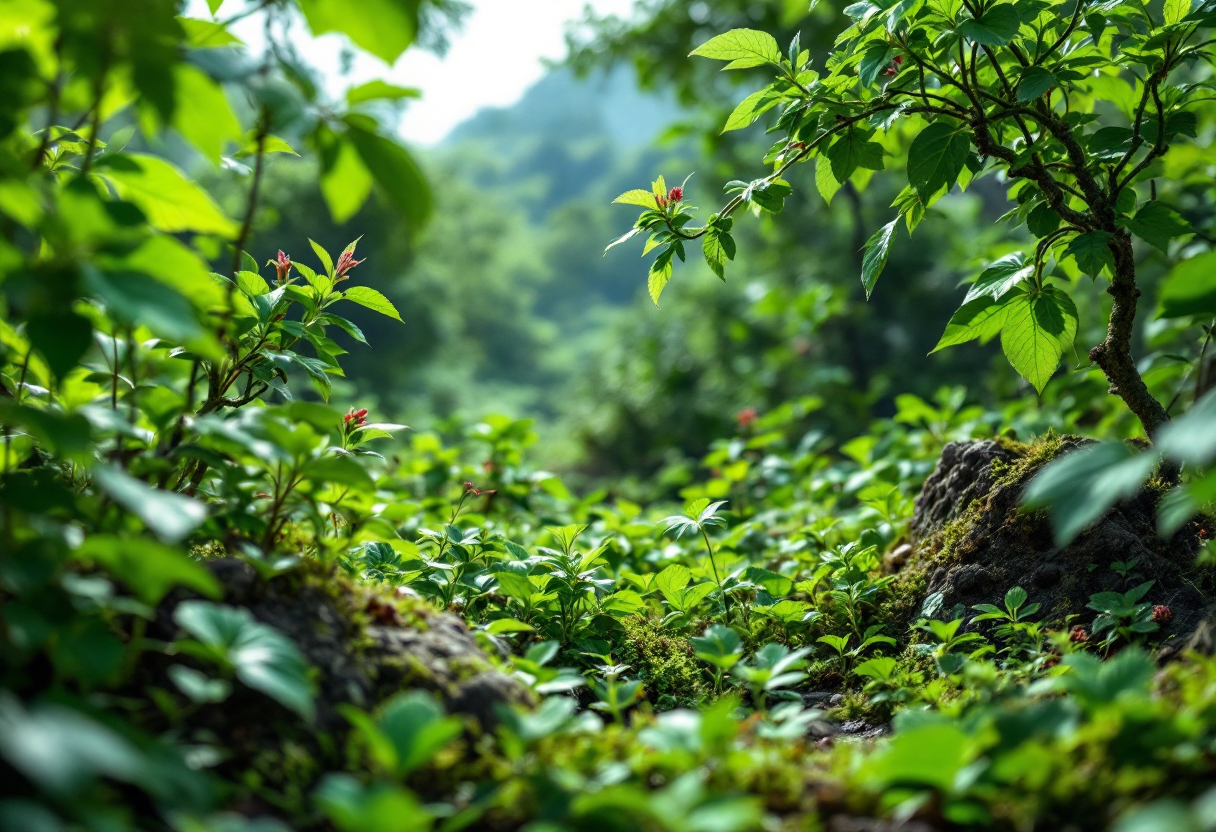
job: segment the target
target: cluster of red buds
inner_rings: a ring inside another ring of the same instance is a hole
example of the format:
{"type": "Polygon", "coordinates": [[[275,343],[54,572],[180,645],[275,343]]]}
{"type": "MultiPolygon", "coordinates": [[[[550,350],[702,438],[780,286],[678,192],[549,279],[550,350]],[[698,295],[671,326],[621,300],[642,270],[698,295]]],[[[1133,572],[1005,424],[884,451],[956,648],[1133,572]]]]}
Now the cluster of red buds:
{"type": "Polygon", "coordinates": [[[343,251],[335,267],[335,272],[338,279],[344,279],[349,271],[365,260],[355,260],[352,252],[348,251],[343,251]]]}
{"type": "Polygon", "coordinates": [[[365,408],[356,410],[352,407],[343,418],[344,424],[347,428],[351,428],[363,426],[367,423],[366,417],[369,410],[365,408]]]}
{"type": "Polygon", "coordinates": [[[758,418],[758,411],[753,407],[749,407],[742,410],[736,414],[736,420],[739,427],[745,430],[749,428],[758,418]]]}
{"type": "Polygon", "coordinates": [[[496,489],[479,489],[475,487],[473,483],[469,481],[463,483],[465,492],[474,496],[489,495],[496,494],[496,489]]]}
{"type": "Polygon", "coordinates": [[[899,71],[903,60],[902,56],[896,55],[893,59],[892,63],[888,68],[884,70],[884,75],[891,77],[895,76],[899,71]]]}
{"type": "Polygon", "coordinates": [[[1170,621],[1172,617],[1172,611],[1168,606],[1162,605],[1156,605],[1153,609],[1151,618],[1152,622],[1162,625],[1170,621]]]}
{"type": "Polygon", "coordinates": [[[684,196],[683,187],[676,186],[671,188],[666,196],[658,195],[657,200],[660,208],[665,208],[670,204],[674,204],[683,201],[684,196]]]}
{"type": "Polygon", "coordinates": [[[292,266],[292,262],[289,256],[279,249],[277,253],[277,258],[274,264],[277,275],[277,281],[280,285],[286,281],[292,266]]]}
{"type": "Polygon", "coordinates": [[[1069,637],[1070,642],[1075,643],[1086,643],[1089,639],[1089,635],[1085,628],[1080,625],[1075,625],[1070,632],[1069,637]]]}

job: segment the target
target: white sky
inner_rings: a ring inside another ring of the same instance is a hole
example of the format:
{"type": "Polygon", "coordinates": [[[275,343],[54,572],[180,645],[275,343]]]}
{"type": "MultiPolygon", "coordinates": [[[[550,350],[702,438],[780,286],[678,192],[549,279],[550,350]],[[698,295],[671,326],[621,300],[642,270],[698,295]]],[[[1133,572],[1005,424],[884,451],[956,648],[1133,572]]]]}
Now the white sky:
{"type": "MultiPolygon", "coordinates": [[[[439,141],[455,126],[483,108],[507,106],[517,101],[526,89],[543,76],[542,58],[559,59],[565,55],[564,33],[567,22],[580,18],[586,5],[599,12],[626,14],[634,0],[472,0],[473,10],[465,19],[462,29],[451,38],[451,46],[444,58],[410,48],[391,69],[379,60],[361,54],[348,78],[338,77],[337,48],[324,48],[325,44],[339,45],[346,39],[332,33],[315,41],[322,49],[300,49],[334,82],[335,91],[376,77],[423,90],[423,99],[411,102],[401,123],[401,133],[407,140],[426,145],[439,141]]],[[[233,32],[255,47],[261,39],[260,28],[236,25],[233,32]]],[[[188,16],[210,17],[204,0],[189,0],[188,16]]],[[[220,10],[221,19],[241,6],[228,1],[220,10]]]]}

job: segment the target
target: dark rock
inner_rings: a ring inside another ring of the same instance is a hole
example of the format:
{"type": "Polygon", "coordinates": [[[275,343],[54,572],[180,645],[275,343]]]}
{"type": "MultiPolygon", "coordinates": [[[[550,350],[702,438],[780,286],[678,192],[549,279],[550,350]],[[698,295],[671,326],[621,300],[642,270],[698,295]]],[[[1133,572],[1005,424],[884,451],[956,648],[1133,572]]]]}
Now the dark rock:
{"type": "MultiPolygon", "coordinates": [[[[223,603],[248,609],[254,618],[281,631],[297,645],[309,665],[317,671],[316,731],[345,733],[349,725],[337,707],[347,703],[369,710],[398,691],[422,688],[435,694],[450,712],[474,717],[484,729],[495,725],[497,705],[534,704],[534,696],[521,682],[497,671],[459,616],[435,611],[421,601],[378,593],[307,565],[266,581],[245,561],[228,558],[205,563],[224,588],[223,603]]],[[[207,713],[208,728],[224,733],[273,731],[271,714],[286,716],[286,711],[264,696],[238,686],[223,707],[207,713]],[[253,725],[241,725],[250,716],[253,725]]],[[[151,636],[168,641],[178,636],[171,614],[182,593],[176,593],[165,600],[151,636]]]]}
{"type": "Polygon", "coordinates": [[[1125,591],[1146,580],[1156,581],[1144,601],[1169,606],[1174,615],[1159,635],[1165,647],[1186,641],[1211,609],[1212,576],[1194,564],[1199,540],[1193,523],[1169,540],[1160,540],[1155,531],[1157,493],[1148,489],[1113,508],[1064,549],[1056,546],[1046,512],[1023,512],[1020,503],[1026,484],[1048,459],[1089,442],[1075,437],[1049,438],[1040,447],[983,441],[949,443],[916,501],[911,527],[916,550],[898,577],[919,590],[919,599],[902,614],[916,615],[920,601],[934,593],[942,593],[941,609],[948,611],[986,602],[1000,606],[1007,589],[1021,585],[1042,608],[1036,618],[1058,628],[1070,616],[1077,616],[1076,622],[1088,626],[1097,613],[1086,608],[1092,594],[1103,591],[1125,591]],[[1139,560],[1126,579],[1110,568],[1113,561],[1139,560]]]}
{"type": "Polygon", "coordinates": [[[914,820],[900,822],[892,820],[856,817],[836,816],[831,819],[828,826],[829,832],[937,832],[937,828],[923,822],[914,820]]]}
{"type": "Polygon", "coordinates": [[[993,483],[992,467],[995,460],[1009,464],[1015,457],[1015,453],[993,440],[970,442],[951,442],[944,447],[939,463],[926,481],[915,501],[915,508],[910,528],[914,542],[919,542],[955,518],[975,500],[987,495],[993,483]]]}

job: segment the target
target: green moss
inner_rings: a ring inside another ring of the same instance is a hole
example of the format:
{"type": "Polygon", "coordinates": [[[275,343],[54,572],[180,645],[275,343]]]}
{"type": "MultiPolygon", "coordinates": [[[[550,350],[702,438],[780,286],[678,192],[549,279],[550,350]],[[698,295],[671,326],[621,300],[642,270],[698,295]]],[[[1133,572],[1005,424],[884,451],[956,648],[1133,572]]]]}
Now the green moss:
{"type": "Polygon", "coordinates": [[[623,620],[623,635],[614,650],[614,658],[620,663],[629,665],[633,673],[642,680],[647,698],[660,709],[694,706],[705,695],[704,674],[694,655],[687,638],[663,633],[660,623],[653,619],[637,617],[623,620]]]}

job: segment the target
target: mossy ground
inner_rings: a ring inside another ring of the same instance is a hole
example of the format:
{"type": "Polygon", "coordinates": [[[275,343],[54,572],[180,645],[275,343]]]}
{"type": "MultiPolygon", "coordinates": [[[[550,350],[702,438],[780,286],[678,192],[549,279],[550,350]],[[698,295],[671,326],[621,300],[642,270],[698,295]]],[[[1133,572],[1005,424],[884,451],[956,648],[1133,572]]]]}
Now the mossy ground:
{"type": "Polygon", "coordinates": [[[630,618],[623,621],[623,633],[614,651],[614,658],[620,663],[629,665],[636,677],[642,680],[647,700],[661,711],[676,707],[693,707],[706,695],[705,675],[694,655],[693,648],[686,638],[670,635],[663,632],[658,621],[651,618],[630,618]]]}

